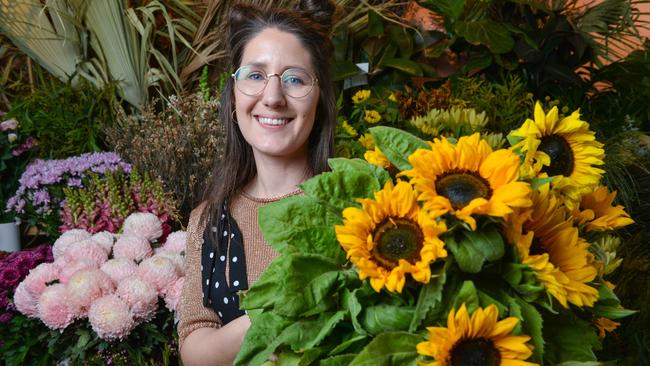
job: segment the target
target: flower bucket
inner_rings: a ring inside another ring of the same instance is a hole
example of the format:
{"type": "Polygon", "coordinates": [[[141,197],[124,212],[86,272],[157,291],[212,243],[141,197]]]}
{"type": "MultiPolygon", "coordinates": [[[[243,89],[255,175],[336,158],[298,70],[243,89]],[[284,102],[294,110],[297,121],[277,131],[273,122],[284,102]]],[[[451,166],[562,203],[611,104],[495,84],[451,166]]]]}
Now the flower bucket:
{"type": "Polygon", "coordinates": [[[0,251],[11,252],[20,251],[20,243],[19,226],[13,222],[7,223],[0,223],[0,251]]]}

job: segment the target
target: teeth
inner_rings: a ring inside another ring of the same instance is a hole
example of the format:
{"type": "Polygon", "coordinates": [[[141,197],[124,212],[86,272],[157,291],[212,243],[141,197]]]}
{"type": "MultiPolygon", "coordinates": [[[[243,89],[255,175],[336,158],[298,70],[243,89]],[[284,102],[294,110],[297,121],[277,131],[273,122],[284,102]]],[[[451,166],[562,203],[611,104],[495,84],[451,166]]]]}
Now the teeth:
{"type": "Polygon", "coordinates": [[[258,117],[259,122],[263,124],[277,126],[287,124],[289,121],[289,119],[279,119],[262,117],[258,117]]]}

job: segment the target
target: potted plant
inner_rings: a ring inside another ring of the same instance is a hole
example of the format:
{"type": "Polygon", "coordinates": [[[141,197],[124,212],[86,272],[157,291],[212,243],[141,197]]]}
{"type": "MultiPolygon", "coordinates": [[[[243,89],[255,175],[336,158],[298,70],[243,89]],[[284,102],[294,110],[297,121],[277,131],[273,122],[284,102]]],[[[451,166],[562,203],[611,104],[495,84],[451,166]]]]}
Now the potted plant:
{"type": "MultiPolygon", "coordinates": [[[[32,149],[36,142],[34,138],[22,135],[19,130],[19,122],[12,118],[4,121],[0,123],[0,144],[1,148],[0,153],[0,251],[16,251],[20,249],[19,223],[12,212],[8,212],[6,209],[8,199],[17,189],[20,177],[28,161],[25,157],[27,152],[32,149]]],[[[5,114],[0,111],[0,117],[5,114]]]]}

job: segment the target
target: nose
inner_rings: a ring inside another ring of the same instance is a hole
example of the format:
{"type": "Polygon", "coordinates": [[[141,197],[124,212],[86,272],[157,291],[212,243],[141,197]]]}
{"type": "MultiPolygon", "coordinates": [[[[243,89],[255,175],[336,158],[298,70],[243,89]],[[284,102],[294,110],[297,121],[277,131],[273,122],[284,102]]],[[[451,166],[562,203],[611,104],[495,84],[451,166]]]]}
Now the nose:
{"type": "Polygon", "coordinates": [[[268,75],[267,84],[263,92],[263,102],[265,106],[271,107],[275,107],[284,106],[286,103],[284,92],[282,86],[281,79],[280,75],[276,74],[268,75]],[[278,78],[273,78],[274,75],[278,78]]]}

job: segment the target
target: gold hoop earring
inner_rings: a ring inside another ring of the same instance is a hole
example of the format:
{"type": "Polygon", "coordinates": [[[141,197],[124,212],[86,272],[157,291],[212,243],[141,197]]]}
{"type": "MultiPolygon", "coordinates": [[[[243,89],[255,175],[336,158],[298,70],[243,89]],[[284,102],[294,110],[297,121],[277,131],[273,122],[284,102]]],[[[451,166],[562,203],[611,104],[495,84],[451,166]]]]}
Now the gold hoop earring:
{"type": "Polygon", "coordinates": [[[235,116],[236,110],[233,109],[231,113],[232,120],[236,125],[238,122],[235,116]]]}

